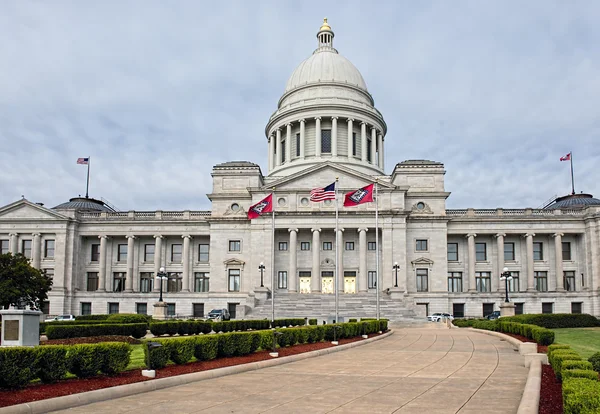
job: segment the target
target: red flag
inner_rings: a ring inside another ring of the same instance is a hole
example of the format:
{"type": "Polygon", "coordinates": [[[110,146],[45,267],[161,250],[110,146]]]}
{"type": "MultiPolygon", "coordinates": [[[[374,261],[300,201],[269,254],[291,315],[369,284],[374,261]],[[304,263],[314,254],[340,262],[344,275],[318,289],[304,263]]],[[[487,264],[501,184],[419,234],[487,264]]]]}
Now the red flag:
{"type": "Polygon", "coordinates": [[[373,193],[374,183],[369,185],[362,188],[345,194],[344,203],[345,207],[355,206],[364,203],[373,202],[373,193]]]}
{"type": "Polygon", "coordinates": [[[569,161],[571,158],[571,153],[567,153],[569,154],[564,155],[566,156],[560,157],[560,161],[569,161]]]}
{"type": "Polygon", "coordinates": [[[272,198],[272,194],[269,194],[268,196],[259,202],[251,206],[248,211],[248,218],[253,219],[257,218],[264,213],[273,212],[272,198]]]}

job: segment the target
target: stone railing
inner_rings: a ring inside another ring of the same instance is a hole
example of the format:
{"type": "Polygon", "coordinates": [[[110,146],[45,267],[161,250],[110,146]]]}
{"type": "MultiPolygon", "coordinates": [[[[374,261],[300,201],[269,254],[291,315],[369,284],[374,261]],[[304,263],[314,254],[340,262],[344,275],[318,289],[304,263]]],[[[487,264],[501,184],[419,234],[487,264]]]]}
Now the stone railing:
{"type": "Polygon", "coordinates": [[[446,210],[446,216],[459,217],[508,216],[512,217],[517,216],[556,216],[571,215],[580,216],[585,214],[585,210],[577,209],[566,209],[562,210],[558,209],[553,210],[537,209],[533,209],[529,208],[525,209],[475,209],[470,208],[466,209],[450,209],[446,210]]]}
{"type": "Polygon", "coordinates": [[[110,212],[78,212],[77,217],[81,219],[119,220],[188,220],[192,219],[196,220],[211,216],[211,211],[159,211],[150,212],[146,211],[110,212]]]}

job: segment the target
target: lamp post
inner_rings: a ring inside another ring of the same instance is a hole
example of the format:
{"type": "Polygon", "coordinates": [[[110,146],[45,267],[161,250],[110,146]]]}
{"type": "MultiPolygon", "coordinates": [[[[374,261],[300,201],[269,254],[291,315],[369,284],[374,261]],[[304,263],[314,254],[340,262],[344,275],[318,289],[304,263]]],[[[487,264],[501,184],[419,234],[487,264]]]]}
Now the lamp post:
{"type": "Polygon", "coordinates": [[[264,287],[263,280],[263,274],[265,267],[264,263],[262,262],[261,262],[258,268],[260,270],[261,280],[260,287],[264,287]]]}
{"type": "Polygon", "coordinates": [[[395,283],[394,287],[398,287],[398,271],[400,267],[398,263],[399,262],[395,262],[393,268],[395,271],[395,283]]]}
{"type": "Polygon", "coordinates": [[[165,271],[165,267],[160,267],[159,271],[157,274],[156,279],[159,280],[160,286],[160,293],[159,302],[163,302],[163,295],[162,297],[163,289],[163,280],[168,279],[168,275],[165,271]]]}
{"type": "Polygon", "coordinates": [[[508,293],[509,289],[509,280],[513,280],[511,273],[507,267],[504,267],[500,279],[505,281],[505,301],[506,303],[510,302],[508,293]]]}

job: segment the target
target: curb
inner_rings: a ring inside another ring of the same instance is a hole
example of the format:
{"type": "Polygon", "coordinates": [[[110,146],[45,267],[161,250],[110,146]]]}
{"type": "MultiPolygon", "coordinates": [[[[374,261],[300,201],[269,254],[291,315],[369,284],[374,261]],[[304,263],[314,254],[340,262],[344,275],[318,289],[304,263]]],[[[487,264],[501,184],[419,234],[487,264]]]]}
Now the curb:
{"type": "Polygon", "coordinates": [[[345,350],[383,339],[393,334],[393,329],[386,333],[373,338],[342,345],[304,353],[290,356],[205,371],[123,385],[70,395],[26,403],[0,408],[0,414],[28,414],[45,413],[72,408],[93,403],[144,393],[199,381],[276,366],[345,350]]]}

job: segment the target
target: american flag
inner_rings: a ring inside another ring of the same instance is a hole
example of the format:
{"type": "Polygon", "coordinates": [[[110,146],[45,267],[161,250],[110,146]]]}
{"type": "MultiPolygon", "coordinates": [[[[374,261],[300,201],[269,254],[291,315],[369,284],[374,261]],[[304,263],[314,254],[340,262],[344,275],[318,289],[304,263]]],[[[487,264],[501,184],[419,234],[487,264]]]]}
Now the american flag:
{"type": "Polygon", "coordinates": [[[86,165],[89,163],[89,158],[87,157],[85,158],[78,158],[77,160],[77,164],[81,164],[86,165]]]}
{"type": "Polygon", "coordinates": [[[321,202],[327,200],[334,200],[336,195],[335,194],[335,181],[333,183],[323,188],[316,188],[311,191],[310,196],[310,200],[314,202],[321,202]]]}

